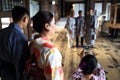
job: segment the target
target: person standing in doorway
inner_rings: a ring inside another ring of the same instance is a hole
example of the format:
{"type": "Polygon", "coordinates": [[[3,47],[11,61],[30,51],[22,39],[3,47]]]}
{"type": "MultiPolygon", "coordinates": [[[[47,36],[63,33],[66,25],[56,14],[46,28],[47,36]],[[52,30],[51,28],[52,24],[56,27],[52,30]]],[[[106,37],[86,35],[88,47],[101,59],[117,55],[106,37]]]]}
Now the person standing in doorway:
{"type": "Polygon", "coordinates": [[[90,48],[94,48],[94,45],[96,37],[96,31],[98,26],[97,25],[97,18],[94,14],[93,11],[94,13],[93,9],[90,8],[88,12],[88,16],[87,14],[85,22],[86,26],[85,31],[86,32],[85,37],[85,41],[87,46],[88,45],[92,47],[90,48]]]}
{"type": "Polygon", "coordinates": [[[83,35],[84,25],[84,18],[82,16],[82,11],[80,10],[79,9],[78,14],[79,15],[76,19],[76,46],[78,49],[79,43],[79,37],[81,37],[81,47],[83,47],[83,43],[84,37],[83,39],[84,33],[83,35]]]}
{"type": "Polygon", "coordinates": [[[67,19],[66,26],[67,32],[68,34],[67,33],[68,37],[68,45],[71,49],[72,48],[74,44],[75,30],[75,24],[74,11],[72,11],[74,10],[70,11],[70,15],[67,19]]]}
{"type": "Polygon", "coordinates": [[[23,80],[24,78],[25,73],[24,75],[25,66],[26,62],[29,57],[29,54],[28,41],[26,37],[23,32],[23,29],[26,28],[29,20],[29,13],[27,9],[23,7],[19,6],[15,6],[12,10],[12,15],[13,23],[10,23],[8,27],[4,29],[0,30],[0,58],[1,78],[3,80],[23,80]]]}

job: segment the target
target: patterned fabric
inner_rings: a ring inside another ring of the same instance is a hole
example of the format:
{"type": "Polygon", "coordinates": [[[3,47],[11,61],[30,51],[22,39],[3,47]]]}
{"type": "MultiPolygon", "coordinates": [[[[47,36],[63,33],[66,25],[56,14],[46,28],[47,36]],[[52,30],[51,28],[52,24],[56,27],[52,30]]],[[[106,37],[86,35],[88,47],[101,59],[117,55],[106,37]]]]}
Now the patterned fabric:
{"type": "Polygon", "coordinates": [[[43,38],[38,38],[31,42],[30,45],[31,51],[31,55],[33,55],[34,53],[35,57],[34,55],[35,59],[35,63],[33,65],[37,66],[35,67],[33,67],[33,72],[31,73],[35,75],[32,75],[32,80],[60,80],[64,80],[63,75],[63,71],[61,63],[62,59],[62,57],[60,53],[56,47],[45,37],[41,37],[43,38]],[[43,79],[41,79],[43,75],[44,75],[46,79],[44,79],[44,76],[43,79]]]}
{"type": "Polygon", "coordinates": [[[96,39],[96,35],[95,30],[96,29],[98,28],[97,21],[97,20],[96,16],[92,15],[93,16],[87,16],[86,23],[85,21],[86,25],[86,29],[85,40],[88,46],[89,45],[94,45],[94,40],[96,39]]]}
{"type": "Polygon", "coordinates": [[[76,18],[76,36],[83,36],[84,23],[84,18],[79,16],[79,17],[76,18]]]}
{"type": "MultiPolygon", "coordinates": [[[[105,73],[101,65],[98,63],[96,69],[94,71],[92,77],[93,75],[92,80],[106,80],[105,73]]],[[[79,68],[73,72],[71,76],[70,80],[87,80],[83,77],[82,70],[79,68]]]]}

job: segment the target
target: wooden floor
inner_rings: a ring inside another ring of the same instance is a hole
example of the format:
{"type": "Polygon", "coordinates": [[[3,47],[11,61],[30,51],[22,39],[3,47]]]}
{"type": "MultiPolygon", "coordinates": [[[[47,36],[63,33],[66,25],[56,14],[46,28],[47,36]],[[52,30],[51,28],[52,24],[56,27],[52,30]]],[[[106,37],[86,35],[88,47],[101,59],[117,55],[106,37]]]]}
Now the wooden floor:
{"type": "MultiPolygon", "coordinates": [[[[120,80],[120,42],[119,40],[115,41],[111,41],[109,36],[104,34],[103,36],[102,36],[98,34],[97,39],[95,43],[95,48],[91,50],[96,54],[94,54],[97,58],[99,62],[103,67],[105,69],[106,73],[107,80],[120,80]]],[[[63,28],[58,28],[56,33],[52,38],[51,40],[60,51],[63,57],[63,63],[64,67],[62,68],[64,68],[65,80],[69,80],[69,78],[72,72],[77,68],[80,61],[80,59],[78,55],[78,53],[80,53],[82,49],[83,48],[78,47],[80,48],[72,47],[74,48],[69,48],[67,42],[66,30],[63,28]]]]}

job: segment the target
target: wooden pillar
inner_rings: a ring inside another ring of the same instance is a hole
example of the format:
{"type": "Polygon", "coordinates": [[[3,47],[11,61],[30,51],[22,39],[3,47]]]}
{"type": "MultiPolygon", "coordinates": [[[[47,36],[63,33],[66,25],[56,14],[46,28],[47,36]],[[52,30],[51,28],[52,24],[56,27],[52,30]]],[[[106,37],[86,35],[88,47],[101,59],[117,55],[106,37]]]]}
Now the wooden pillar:
{"type": "MultiPolygon", "coordinates": [[[[32,29],[30,25],[30,20],[27,27],[27,28],[24,29],[24,32],[30,42],[32,35],[32,29]]],[[[29,12],[30,14],[30,7],[29,3],[30,5],[30,0],[23,0],[23,4],[27,9],[29,12]]]]}
{"type": "Polygon", "coordinates": [[[60,19],[61,15],[61,0],[57,0],[58,9],[57,7],[58,11],[58,19],[60,19]]]}
{"type": "Polygon", "coordinates": [[[119,0],[111,0],[111,4],[115,4],[119,2],[119,0]]]}
{"type": "Polygon", "coordinates": [[[2,29],[2,25],[1,18],[0,16],[0,31],[2,29]]]}
{"type": "Polygon", "coordinates": [[[72,4],[74,3],[69,2],[65,2],[65,6],[64,4],[65,8],[65,12],[64,10],[65,14],[65,16],[68,16],[69,15],[72,8],[72,4]]]}
{"type": "Polygon", "coordinates": [[[64,11],[63,7],[64,3],[63,0],[61,0],[61,17],[65,16],[64,15],[64,11]]]}
{"type": "Polygon", "coordinates": [[[102,14],[105,14],[106,12],[106,6],[107,0],[102,0],[102,14]]]}
{"type": "Polygon", "coordinates": [[[41,0],[41,10],[49,11],[50,9],[50,2],[47,0],[41,0]]]}
{"type": "Polygon", "coordinates": [[[0,0],[0,11],[2,11],[2,0],[0,0]]]}
{"type": "MultiPolygon", "coordinates": [[[[109,28],[110,30],[111,38],[117,38],[118,36],[118,28],[109,28]]],[[[110,15],[114,16],[114,20],[113,24],[115,24],[116,20],[116,17],[118,16],[114,15],[118,13],[113,11],[115,11],[115,9],[117,9],[117,5],[114,9],[112,7],[113,12],[112,10],[111,12],[115,13],[110,15]]],[[[111,5],[116,4],[120,1],[118,0],[111,0],[111,5]]],[[[117,11],[117,10],[116,10],[116,11],[117,11]]]]}
{"type": "Polygon", "coordinates": [[[94,10],[95,8],[95,0],[85,0],[85,15],[87,15],[87,12],[89,9],[90,8],[94,10]]]}

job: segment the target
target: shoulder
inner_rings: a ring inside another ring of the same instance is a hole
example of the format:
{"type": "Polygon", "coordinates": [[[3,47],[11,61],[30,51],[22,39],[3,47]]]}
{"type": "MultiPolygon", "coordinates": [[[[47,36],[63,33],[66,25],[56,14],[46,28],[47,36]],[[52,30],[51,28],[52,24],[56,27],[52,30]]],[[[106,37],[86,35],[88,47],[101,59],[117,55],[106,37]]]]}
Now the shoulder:
{"type": "Polygon", "coordinates": [[[49,52],[52,56],[53,54],[55,58],[62,58],[62,56],[59,50],[55,47],[53,49],[52,47],[49,51],[49,52]]]}
{"type": "Polygon", "coordinates": [[[75,70],[72,74],[70,78],[72,79],[70,80],[74,80],[82,78],[82,70],[79,68],[75,70]]]}

